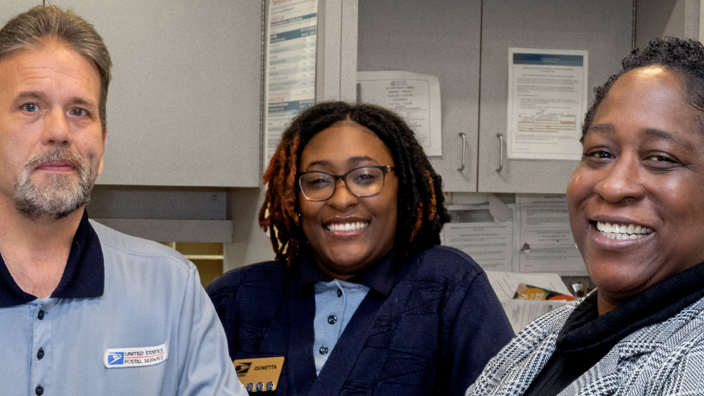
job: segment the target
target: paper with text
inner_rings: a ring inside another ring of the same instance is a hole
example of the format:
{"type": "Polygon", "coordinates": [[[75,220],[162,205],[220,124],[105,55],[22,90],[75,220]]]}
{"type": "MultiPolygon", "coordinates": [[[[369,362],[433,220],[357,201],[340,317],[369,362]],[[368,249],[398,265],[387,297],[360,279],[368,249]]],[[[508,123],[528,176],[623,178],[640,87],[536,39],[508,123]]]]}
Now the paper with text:
{"type": "Polygon", "coordinates": [[[507,117],[507,159],[536,159],[577,160],[581,159],[580,126],[587,109],[588,79],[588,51],[580,50],[557,50],[514,48],[509,48],[509,67],[507,117]]]}
{"type": "Polygon", "coordinates": [[[428,156],[437,156],[442,155],[442,133],[440,87],[438,77],[401,71],[366,71],[357,73],[358,91],[358,102],[376,104],[398,113],[415,133],[417,139],[428,156]]]}
{"type": "Polygon", "coordinates": [[[280,141],[281,135],[294,117],[315,103],[316,46],[317,36],[317,0],[270,0],[268,10],[267,36],[265,70],[264,142],[263,169],[266,169],[280,141]]]}

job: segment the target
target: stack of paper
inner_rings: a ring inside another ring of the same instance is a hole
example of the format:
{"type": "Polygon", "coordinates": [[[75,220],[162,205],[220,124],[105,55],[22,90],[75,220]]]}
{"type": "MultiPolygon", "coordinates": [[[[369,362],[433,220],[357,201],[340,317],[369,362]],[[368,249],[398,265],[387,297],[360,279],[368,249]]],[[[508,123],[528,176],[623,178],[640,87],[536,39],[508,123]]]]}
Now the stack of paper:
{"type": "Polygon", "coordinates": [[[509,319],[515,333],[517,333],[532,321],[553,309],[569,304],[575,304],[576,300],[571,302],[562,300],[552,300],[546,301],[515,299],[513,298],[520,283],[534,285],[560,293],[570,295],[571,293],[563,282],[558,274],[554,273],[522,273],[491,271],[486,271],[490,282],[500,301],[509,319]]]}

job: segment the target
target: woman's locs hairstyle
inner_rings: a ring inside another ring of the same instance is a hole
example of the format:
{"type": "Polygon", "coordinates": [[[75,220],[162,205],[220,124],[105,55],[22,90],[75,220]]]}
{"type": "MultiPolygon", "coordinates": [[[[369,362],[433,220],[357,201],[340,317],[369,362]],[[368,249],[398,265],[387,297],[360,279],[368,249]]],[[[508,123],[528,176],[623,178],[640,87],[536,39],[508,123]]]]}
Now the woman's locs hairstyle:
{"type": "Polygon", "coordinates": [[[277,260],[285,260],[289,266],[295,261],[306,241],[301,225],[296,180],[301,152],[313,136],[336,123],[350,120],[372,131],[380,138],[390,151],[394,160],[395,172],[398,178],[398,218],[395,244],[400,254],[408,256],[440,243],[440,232],[444,223],[451,219],[444,205],[441,177],[435,172],[413,132],[397,114],[378,106],[365,104],[351,104],[344,102],[325,102],[317,104],[301,113],[282,134],[281,141],[272,158],[263,178],[268,185],[264,202],[259,215],[259,224],[265,231],[269,230],[273,249],[277,260]]]}
{"type": "Polygon", "coordinates": [[[595,99],[585,116],[582,128],[582,141],[590,127],[597,109],[615,82],[626,73],[637,68],[652,66],[660,66],[678,73],[684,80],[684,88],[683,97],[686,103],[702,112],[700,123],[702,127],[701,133],[704,134],[704,45],[697,40],[672,37],[652,39],[643,50],[636,49],[622,61],[622,67],[619,72],[613,75],[602,85],[595,88],[595,99]]]}

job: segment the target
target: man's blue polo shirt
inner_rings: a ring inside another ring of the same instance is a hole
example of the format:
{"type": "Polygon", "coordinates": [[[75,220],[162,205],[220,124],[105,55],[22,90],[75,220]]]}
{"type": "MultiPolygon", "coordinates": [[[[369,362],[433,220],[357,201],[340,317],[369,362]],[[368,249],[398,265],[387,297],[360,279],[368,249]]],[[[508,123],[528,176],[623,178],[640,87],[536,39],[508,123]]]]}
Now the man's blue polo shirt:
{"type": "Polygon", "coordinates": [[[65,271],[59,285],[50,297],[39,299],[22,291],[17,285],[0,256],[0,395],[246,395],[228,356],[225,335],[209,299],[201,287],[197,270],[192,264],[173,250],[158,244],[125,235],[88,220],[85,213],[75,236],[65,271]]]}

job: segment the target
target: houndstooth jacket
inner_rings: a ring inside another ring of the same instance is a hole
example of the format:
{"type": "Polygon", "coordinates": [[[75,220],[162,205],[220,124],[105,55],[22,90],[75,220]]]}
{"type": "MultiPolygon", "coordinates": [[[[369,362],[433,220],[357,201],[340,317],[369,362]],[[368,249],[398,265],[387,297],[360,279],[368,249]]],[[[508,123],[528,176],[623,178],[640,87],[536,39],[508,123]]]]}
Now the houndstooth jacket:
{"type": "MultiPolygon", "coordinates": [[[[558,396],[639,396],[648,395],[685,396],[704,395],[704,297],[667,320],[639,329],[617,343],[600,361],[561,392],[558,396]]],[[[523,394],[548,361],[555,350],[556,340],[560,330],[575,306],[564,306],[545,315],[530,324],[522,331],[489,362],[480,376],[467,390],[466,396],[519,396],[523,394]]]]}

